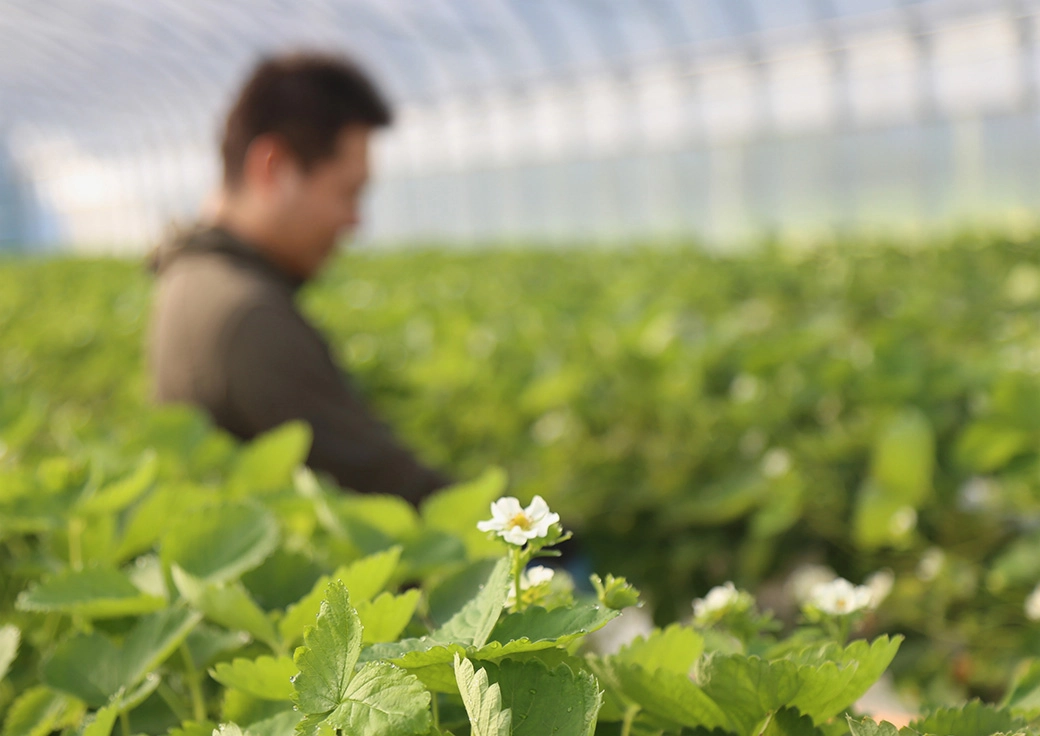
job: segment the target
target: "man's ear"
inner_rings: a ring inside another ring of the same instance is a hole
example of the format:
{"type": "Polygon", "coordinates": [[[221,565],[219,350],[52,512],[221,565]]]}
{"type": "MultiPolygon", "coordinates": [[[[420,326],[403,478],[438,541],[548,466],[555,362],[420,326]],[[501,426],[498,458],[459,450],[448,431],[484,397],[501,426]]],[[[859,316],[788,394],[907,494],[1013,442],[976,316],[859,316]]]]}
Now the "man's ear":
{"type": "Polygon", "coordinates": [[[278,185],[280,180],[287,172],[287,167],[295,166],[295,160],[283,139],[276,134],[264,134],[253,139],[247,148],[243,168],[243,178],[246,183],[264,190],[270,189],[278,185]]]}

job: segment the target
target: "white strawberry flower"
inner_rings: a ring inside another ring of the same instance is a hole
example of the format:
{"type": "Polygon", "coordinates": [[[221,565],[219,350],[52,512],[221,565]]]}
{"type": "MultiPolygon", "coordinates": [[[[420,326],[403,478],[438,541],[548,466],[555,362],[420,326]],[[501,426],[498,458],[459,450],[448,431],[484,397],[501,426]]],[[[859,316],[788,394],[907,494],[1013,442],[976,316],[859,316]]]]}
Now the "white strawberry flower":
{"type": "Polygon", "coordinates": [[[550,527],[559,521],[559,515],[550,511],[548,505],[540,495],[536,495],[526,508],[521,507],[519,500],[510,496],[501,498],[491,504],[492,519],[478,522],[476,527],[483,532],[495,532],[510,544],[522,546],[530,540],[547,536],[550,527]]]}
{"type": "Polygon", "coordinates": [[[802,565],[794,570],[785,585],[785,589],[792,599],[800,604],[808,602],[814,587],[818,584],[832,581],[836,576],[835,571],[828,566],[810,563],[802,565]]]}
{"type": "MultiPolygon", "coordinates": [[[[522,593],[531,589],[537,587],[551,583],[554,578],[555,571],[551,568],[539,565],[535,565],[527,569],[521,573],[520,586],[522,593]]],[[[516,601],[515,589],[510,587],[507,599],[505,603],[506,607],[512,607],[516,601]]]]}
{"type": "Polygon", "coordinates": [[[815,585],[811,591],[809,603],[816,608],[825,613],[832,615],[848,615],[873,606],[874,594],[867,586],[857,586],[840,577],[828,582],[815,585]]]}
{"type": "Polygon", "coordinates": [[[1026,599],[1024,608],[1026,616],[1032,621],[1036,621],[1040,620],[1040,585],[1038,585],[1026,599]]]}
{"type": "Polygon", "coordinates": [[[748,593],[738,590],[732,582],[728,581],[724,584],[711,589],[704,598],[698,598],[693,601],[694,616],[697,621],[704,622],[712,618],[719,613],[739,606],[746,609],[753,601],[748,593]]]}
{"type": "Polygon", "coordinates": [[[524,590],[551,582],[554,577],[555,571],[551,568],[539,565],[535,565],[524,571],[521,580],[521,589],[524,590]]]}
{"type": "Polygon", "coordinates": [[[870,607],[872,609],[877,609],[880,605],[888,596],[894,587],[895,579],[894,573],[888,569],[884,569],[871,574],[864,582],[864,586],[868,588],[871,592],[872,597],[870,607]]]}

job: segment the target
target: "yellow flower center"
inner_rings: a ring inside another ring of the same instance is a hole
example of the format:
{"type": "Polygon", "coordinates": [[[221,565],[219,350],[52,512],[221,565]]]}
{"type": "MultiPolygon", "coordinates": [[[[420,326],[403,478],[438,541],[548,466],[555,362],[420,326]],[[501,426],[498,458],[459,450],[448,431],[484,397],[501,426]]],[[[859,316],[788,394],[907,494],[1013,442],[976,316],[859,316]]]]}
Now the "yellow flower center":
{"type": "Polygon", "coordinates": [[[838,598],[835,604],[835,608],[839,611],[845,611],[849,606],[848,601],[843,598],[838,598]]]}
{"type": "Polygon", "coordinates": [[[531,525],[530,521],[524,512],[519,512],[509,520],[509,528],[519,528],[525,531],[529,530],[531,525]]]}

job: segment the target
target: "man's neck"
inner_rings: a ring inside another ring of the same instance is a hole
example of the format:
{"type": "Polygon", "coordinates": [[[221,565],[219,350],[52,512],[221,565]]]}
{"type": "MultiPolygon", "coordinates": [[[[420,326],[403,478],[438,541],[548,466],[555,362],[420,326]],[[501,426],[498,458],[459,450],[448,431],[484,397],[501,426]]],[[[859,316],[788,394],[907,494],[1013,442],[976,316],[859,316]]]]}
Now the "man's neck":
{"type": "Polygon", "coordinates": [[[211,223],[229,233],[244,245],[254,250],[263,257],[291,277],[295,278],[282,255],[283,248],[275,228],[265,220],[265,215],[256,204],[242,199],[234,194],[224,191],[207,216],[211,223]]]}

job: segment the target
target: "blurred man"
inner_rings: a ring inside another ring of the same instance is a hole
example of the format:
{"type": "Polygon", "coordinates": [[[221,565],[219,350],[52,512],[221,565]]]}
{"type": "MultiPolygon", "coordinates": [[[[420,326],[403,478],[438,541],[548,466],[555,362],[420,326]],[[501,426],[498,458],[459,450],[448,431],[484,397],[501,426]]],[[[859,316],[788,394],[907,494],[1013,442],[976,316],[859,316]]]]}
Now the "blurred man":
{"type": "Polygon", "coordinates": [[[266,60],[255,70],[228,114],[222,144],[224,184],[207,222],[158,250],[156,262],[159,280],[150,339],[150,363],[157,400],[202,406],[219,426],[246,440],[291,419],[303,419],[313,428],[313,445],[307,463],[317,470],[328,472],[343,486],[362,492],[394,493],[415,503],[447,482],[441,474],[423,465],[373,416],[336,365],[324,340],[296,308],[293,295],[328,261],[338,241],[359,225],[359,203],[369,175],[368,146],[372,131],[390,124],[390,109],[368,78],[347,60],[314,55],[297,55],[266,60]]]}

